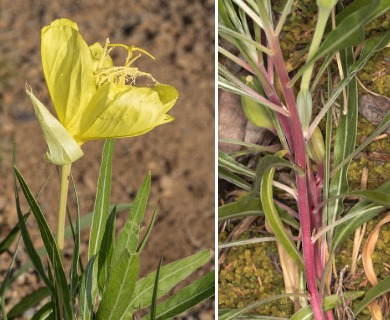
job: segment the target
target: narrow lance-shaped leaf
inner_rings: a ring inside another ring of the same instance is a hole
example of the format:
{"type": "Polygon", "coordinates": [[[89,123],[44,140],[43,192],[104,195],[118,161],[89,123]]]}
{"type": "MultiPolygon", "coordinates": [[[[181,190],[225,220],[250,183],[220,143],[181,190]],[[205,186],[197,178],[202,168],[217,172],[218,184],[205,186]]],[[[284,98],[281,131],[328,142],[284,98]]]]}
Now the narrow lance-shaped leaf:
{"type": "Polygon", "coordinates": [[[291,256],[297,264],[301,270],[304,270],[304,266],[302,256],[298,251],[294,243],[286,232],[282,222],[276,209],[273,201],[272,182],[275,170],[275,168],[270,168],[264,175],[261,183],[261,187],[260,196],[262,203],[264,212],[268,222],[271,228],[278,240],[283,246],[287,252],[289,252],[291,256]]]}
{"type": "MultiPolygon", "coordinates": [[[[36,200],[30,191],[24,179],[16,167],[14,167],[15,174],[20,184],[27,201],[36,219],[43,242],[49,255],[48,255],[56,274],[56,279],[58,286],[56,286],[56,293],[60,295],[64,302],[64,307],[65,313],[69,320],[74,318],[69,304],[70,300],[70,293],[61,259],[57,247],[56,243],[45,218],[36,200]]],[[[20,213],[19,216],[19,222],[24,221],[20,213]]],[[[28,234],[27,227],[24,231],[28,234]]],[[[35,252],[34,256],[38,254],[35,252]]]]}
{"type": "MultiPolygon", "coordinates": [[[[160,276],[158,292],[158,298],[169,292],[172,288],[191,274],[197,269],[209,261],[211,254],[209,250],[205,250],[183,259],[178,260],[162,267],[160,271],[160,276]]],[[[154,272],[137,281],[133,296],[127,308],[127,314],[131,314],[135,309],[142,309],[150,305],[154,284],[155,276],[155,272],[154,272]]]]}
{"type": "MultiPolygon", "coordinates": [[[[90,259],[99,252],[103,235],[104,235],[106,222],[109,214],[112,171],[112,162],[115,140],[106,140],[103,150],[96,195],[93,213],[88,249],[88,259],[90,259]]],[[[93,300],[95,299],[97,292],[97,280],[98,268],[93,268],[94,276],[93,274],[92,292],[93,300]]]]}
{"type": "Polygon", "coordinates": [[[101,248],[98,255],[98,285],[99,291],[101,294],[104,290],[106,283],[108,279],[109,275],[114,247],[115,235],[116,208],[116,206],[114,206],[106,222],[105,231],[102,241],[101,248]]]}
{"type": "Polygon", "coordinates": [[[126,222],[121,232],[118,237],[117,243],[114,250],[112,261],[115,262],[125,249],[129,250],[131,253],[135,253],[137,251],[140,228],[141,223],[145,213],[150,192],[151,182],[151,173],[149,172],[143,182],[139,190],[131,208],[129,217],[126,222]]]}
{"type": "Polygon", "coordinates": [[[102,297],[97,314],[97,320],[116,319],[130,319],[132,315],[127,312],[128,307],[131,302],[131,298],[134,290],[139,271],[139,254],[130,252],[129,250],[125,249],[117,261],[112,267],[110,276],[105,290],[102,297]]]}
{"type": "MultiPolygon", "coordinates": [[[[199,279],[182,289],[178,292],[157,306],[156,315],[156,319],[161,320],[167,319],[171,319],[175,317],[197,305],[201,302],[213,296],[215,292],[215,272],[211,271],[199,279]]],[[[151,319],[148,315],[141,319],[143,320],[147,320],[151,319]]]]}
{"type": "MultiPolygon", "coordinates": [[[[346,158],[350,154],[354,151],[355,147],[358,113],[358,96],[356,79],[352,79],[347,87],[347,104],[344,108],[347,108],[347,112],[340,112],[340,117],[336,133],[336,136],[334,148],[334,166],[336,166],[346,158]]],[[[336,196],[348,192],[348,188],[347,171],[349,166],[348,162],[332,179],[329,188],[329,196],[336,196]]],[[[342,210],[342,200],[336,200],[328,205],[328,221],[331,222],[335,221],[335,220],[342,210]]],[[[353,60],[353,53],[351,49],[347,49],[345,53],[341,54],[344,72],[348,72],[348,66],[352,64],[353,60]]],[[[341,103],[341,108],[344,107],[344,102],[341,103]]]]}

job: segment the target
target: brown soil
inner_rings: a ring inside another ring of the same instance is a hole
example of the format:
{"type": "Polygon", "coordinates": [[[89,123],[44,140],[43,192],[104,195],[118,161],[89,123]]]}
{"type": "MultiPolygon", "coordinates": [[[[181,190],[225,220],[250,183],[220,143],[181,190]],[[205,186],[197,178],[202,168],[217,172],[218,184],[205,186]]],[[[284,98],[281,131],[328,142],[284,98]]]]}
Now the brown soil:
{"type": "MultiPolygon", "coordinates": [[[[55,166],[44,161],[46,145],[34,115],[32,106],[24,91],[26,81],[32,87],[36,96],[47,105],[50,105],[40,63],[40,29],[56,18],[67,17],[77,22],[81,33],[88,43],[99,42],[103,44],[108,36],[113,43],[125,43],[143,48],[155,56],[156,62],[144,56],[137,65],[140,69],[150,73],[161,82],[175,86],[179,92],[179,100],[171,112],[176,120],[170,124],[157,128],[144,136],[116,141],[113,175],[112,203],[130,203],[146,174],[151,169],[153,178],[151,199],[146,221],[149,221],[153,207],[161,197],[158,220],[142,257],[142,274],[155,269],[162,255],[165,263],[193,254],[202,248],[214,248],[214,41],[214,1],[173,1],[155,0],[143,1],[65,0],[59,4],[54,1],[1,0],[0,5],[0,203],[0,241],[17,222],[14,203],[12,169],[12,149],[15,142],[17,150],[17,165],[33,191],[37,193],[48,174],[52,174],[39,199],[51,227],[55,230],[59,184],[55,166]]],[[[92,211],[103,142],[89,142],[83,146],[84,156],[73,165],[72,171],[76,181],[82,214],[92,211]]],[[[33,287],[41,285],[31,270],[28,275],[19,279],[10,289],[7,295],[7,308],[11,306],[33,287]]],[[[213,318],[213,308],[210,302],[202,305],[199,317],[203,319],[213,318]]],[[[0,284],[11,257],[4,253],[0,258],[0,284]]],[[[30,218],[30,231],[37,246],[41,246],[39,232],[30,218]]],[[[17,265],[23,264],[28,257],[22,247],[17,258],[17,265]]],[[[87,242],[89,232],[83,232],[83,240],[87,242]]],[[[72,253],[71,242],[65,252],[72,253]]],[[[123,225],[123,219],[118,218],[118,226],[123,225]]]]}

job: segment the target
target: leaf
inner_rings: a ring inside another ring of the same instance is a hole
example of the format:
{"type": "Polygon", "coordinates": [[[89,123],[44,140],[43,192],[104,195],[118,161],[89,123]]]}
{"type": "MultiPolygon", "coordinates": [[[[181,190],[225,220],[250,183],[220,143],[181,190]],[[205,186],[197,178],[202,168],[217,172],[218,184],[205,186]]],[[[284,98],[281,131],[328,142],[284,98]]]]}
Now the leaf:
{"type": "Polygon", "coordinates": [[[157,302],[158,299],[157,294],[158,290],[159,276],[162,263],[162,260],[161,257],[156,271],[155,283],[154,285],[152,298],[150,310],[150,319],[152,320],[156,320],[156,316],[157,302]]]}
{"type": "Polygon", "coordinates": [[[54,303],[50,302],[41,307],[34,315],[31,319],[32,320],[54,320],[53,311],[53,304],[54,303]]]}
{"type": "Polygon", "coordinates": [[[9,311],[7,315],[9,320],[13,319],[21,315],[28,310],[36,306],[45,298],[50,295],[50,291],[45,287],[42,287],[29,294],[25,296],[9,311]]]}
{"type": "Polygon", "coordinates": [[[246,176],[250,178],[254,178],[255,174],[254,174],[253,170],[248,169],[247,167],[238,162],[228,155],[222,151],[218,149],[218,166],[229,170],[235,173],[240,174],[246,176]]]}
{"type": "MultiPolygon", "coordinates": [[[[16,238],[20,230],[19,224],[16,224],[10,231],[6,236],[0,243],[0,255],[8,250],[10,250],[9,249],[13,242],[16,238]]],[[[23,215],[24,221],[26,222],[28,218],[29,214],[30,213],[23,215]]]]}
{"type": "Polygon", "coordinates": [[[272,184],[275,168],[268,169],[263,176],[261,183],[260,196],[262,202],[264,213],[270,226],[276,237],[297,264],[299,268],[303,271],[304,269],[303,259],[296,246],[287,233],[279,216],[278,212],[275,207],[273,197],[272,184]]]}
{"type": "Polygon", "coordinates": [[[98,254],[98,288],[100,293],[104,292],[104,290],[109,274],[114,248],[115,236],[116,207],[114,206],[106,222],[105,230],[102,241],[100,250],[98,254]]]}
{"type": "MultiPolygon", "coordinates": [[[[212,297],[215,293],[215,272],[211,271],[199,279],[195,281],[161,303],[157,307],[156,313],[157,313],[156,319],[158,320],[171,319],[175,317],[197,305],[203,301],[212,297]]],[[[147,320],[151,319],[148,315],[141,319],[143,320],[147,320]]]]}
{"type": "Polygon", "coordinates": [[[250,191],[252,188],[251,184],[249,183],[245,180],[227,169],[220,167],[218,167],[218,177],[221,179],[225,180],[242,189],[248,191],[250,191]]]}
{"type": "Polygon", "coordinates": [[[121,254],[122,254],[123,250],[128,249],[130,253],[134,253],[137,251],[140,228],[141,223],[145,213],[150,192],[151,182],[151,173],[149,172],[145,178],[141,186],[133,203],[130,213],[129,217],[126,222],[122,230],[119,235],[114,251],[112,260],[114,264],[121,254]]]}
{"type": "Polygon", "coordinates": [[[264,215],[262,208],[261,200],[258,198],[252,196],[254,195],[241,196],[236,202],[234,202],[218,207],[218,220],[220,221],[226,219],[236,218],[251,215],[257,215],[259,216],[264,215]]]}
{"type": "MultiPolygon", "coordinates": [[[[377,52],[381,50],[386,47],[390,39],[390,31],[387,31],[385,34],[374,37],[368,40],[365,44],[361,53],[358,61],[349,66],[348,73],[344,75],[344,79],[339,83],[337,87],[334,91],[328,89],[328,92],[332,92],[332,94],[325,105],[320,111],[312,123],[310,129],[312,131],[316,128],[323,117],[329,110],[340,94],[348,84],[356,75],[366,64],[371,57],[377,52]]],[[[331,59],[327,59],[327,61],[331,62],[331,59]]],[[[322,72],[320,70],[319,74],[322,72]]]]}
{"type": "MultiPolygon", "coordinates": [[[[290,320],[309,320],[314,319],[313,314],[311,307],[312,306],[305,306],[307,307],[302,308],[291,317],[290,320]]],[[[340,303],[341,303],[341,299],[338,295],[334,295],[328,296],[324,298],[322,306],[322,310],[327,311],[333,309],[340,303]]],[[[364,295],[364,291],[353,291],[349,292],[344,292],[343,294],[345,298],[345,300],[350,300],[350,299],[354,300],[364,295]]]]}
{"type": "Polygon", "coordinates": [[[81,316],[81,319],[86,320],[91,319],[91,315],[93,312],[93,307],[95,301],[93,295],[93,286],[94,266],[97,255],[94,255],[88,262],[87,266],[82,276],[80,292],[79,297],[79,304],[81,316]]]}
{"type": "Polygon", "coordinates": [[[5,303],[7,287],[8,287],[10,278],[11,276],[12,270],[19,248],[21,237],[21,235],[18,239],[15,250],[12,256],[12,258],[8,266],[6,273],[0,286],[0,300],[1,306],[0,306],[2,314],[4,319],[7,320],[7,313],[5,307],[5,303]]]}
{"type": "Polygon", "coordinates": [[[254,192],[256,192],[260,189],[260,185],[262,181],[263,177],[269,169],[278,167],[279,166],[283,166],[291,169],[295,171],[299,175],[304,175],[303,170],[297,165],[286,160],[280,157],[287,152],[283,150],[274,155],[269,155],[262,157],[258,163],[256,168],[256,172],[255,181],[253,187],[254,192]]]}
{"type": "MultiPolygon", "coordinates": [[[[334,252],[339,245],[352,234],[353,234],[357,227],[368,221],[383,211],[384,207],[380,205],[370,203],[366,200],[360,201],[350,209],[346,215],[347,216],[359,213],[355,217],[339,225],[335,230],[333,240],[333,246],[331,251],[334,252]]],[[[390,182],[387,182],[375,190],[385,193],[390,193],[390,182]]]]}
{"type": "Polygon", "coordinates": [[[366,277],[370,283],[374,286],[378,284],[378,280],[375,272],[372,259],[372,255],[374,251],[376,243],[378,239],[381,226],[389,222],[390,220],[390,216],[388,213],[375,227],[368,237],[364,246],[362,250],[362,261],[366,277]]]}
{"type": "MultiPolygon", "coordinates": [[[[93,213],[94,212],[89,212],[81,217],[80,222],[80,228],[83,229],[89,228],[91,224],[93,213]]],[[[31,261],[27,261],[26,263],[17,270],[16,269],[11,280],[11,282],[13,282],[22,274],[32,266],[31,261]]],[[[118,204],[117,207],[117,211],[127,211],[132,207],[130,206],[132,205],[123,203],[124,204],[118,204]]],[[[68,225],[65,229],[65,239],[69,239],[72,235],[70,226],[68,225]]],[[[44,256],[47,254],[45,248],[43,247],[39,249],[38,248],[37,252],[40,257],[44,256]]],[[[110,206],[110,211],[113,207],[114,206],[110,206]]]]}
{"type": "Polygon", "coordinates": [[[125,249],[116,262],[112,265],[111,272],[107,285],[102,297],[97,314],[97,320],[116,319],[129,319],[127,312],[135,286],[139,271],[139,254],[130,252],[130,250],[125,249]]]}
{"type": "Polygon", "coordinates": [[[347,16],[325,37],[318,50],[313,56],[296,74],[291,82],[293,82],[301,76],[306,69],[316,61],[329,54],[333,54],[344,49],[358,44],[364,40],[364,30],[363,28],[370,16],[370,12],[378,7],[378,1],[371,1],[371,2],[352,12],[347,16]]]}
{"type": "Polygon", "coordinates": [[[356,316],[373,301],[377,298],[386,293],[390,291],[390,277],[388,277],[383,280],[379,282],[376,286],[370,289],[366,294],[362,301],[360,301],[353,309],[355,317],[356,316]]]}
{"type": "Polygon", "coordinates": [[[149,238],[155,222],[156,220],[158,207],[156,206],[153,213],[152,218],[147,229],[143,238],[139,244],[136,251],[139,253],[141,253],[149,238]]]}
{"type": "Polygon", "coordinates": [[[218,315],[218,319],[221,320],[229,320],[236,319],[243,315],[251,310],[261,306],[261,305],[266,304],[272,301],[284,298],[293,297],[307,297],[307,295],[303,294],[280,294],[282,295],[277,295],[273,296],[251,303],[244,307],[239,309],[228,311],[218,315]]]}
{"type": "MultiPolygon", "coordinates": [[[[354,78],[349,83],[347,87],[347,106],[344,106],[344,102],[341,98],[341,105],[340,109],[347,108],[347,113],[341,112],[339,122],[337,128],[333,154],[334,158],[334,166],[336,166],[340,163],[350,154],[354,151],[355,147],[358,116],[358,96],[356,78],[354,78]]],[[[348,183],[347,174],[349,163],[347,163],[343,168],[332,177],[329,188],[329,197],[336,196],[348,192],[348,183]]],[[[343,201],[338,199],[328,205],[328,222],[330,223],[336,220],[343,209],[343,201]]],[[[349,48],[346,53],[341,54],[344,72],[346,72],[353,61],[353,52],[349,48]]]]}
{"type": "MultiPolygon", "coordinates": [[[[76,206],[76,222],[75,229],[73,233],[72,231],[74,242],[74,248],[72,256],[71,268],[70,273],[70,289],[73,309],[75,306],[76,304],[76,298],[78,293],[78,289],[80,282],[80,278],[78,274],[78,265],[82,273],[84,269],[81,261],[80,250],[80,210],[79,201],[76,188],[72,174],[71,176],[72,184],[76,206]]],[[[70,216],[67,217],[70,222],[69,227],[73,231],[73,227],[70,216]]],[[[74,308],[73,310],[75,314],[74,308]]],[[[68,213],[69,216],[69,210],[68,213]]]]}
{"type": "MultiPolygon", "coordinates": [[[[211,256],[211,252],[208,250],[203,250],[203,251],[183,259],[178,260],[162,267],[160,271],[160,276],[158,292],[158,298],[169,292],[174,286],[186,278],[196,270],[210,260],[211,256]]],[[[137,281],[133,296],[130,303],[128,305],[127,312],[130,313],[137,309],[142,309],[150,305],[151,298],[153,293],[154,281],[156,272],[153,272],[145,277],[137,281]]]]}
{"type": "MultiPolygon", "coordinates": [[[[100,251],[101,243],[105,230],[105,226],[109,213],[112,172],[112,163],[115,141],[116,140],[106,140],[103,149],[102,158],[99,175],[94,207],[91,227],[88,248],[88,260],[89,260],[100,251]]],[[[92,300],[95,300],[97,289],[97,277],[98,271],[95,267],[94,271],[92,287],[92,300]]]]}

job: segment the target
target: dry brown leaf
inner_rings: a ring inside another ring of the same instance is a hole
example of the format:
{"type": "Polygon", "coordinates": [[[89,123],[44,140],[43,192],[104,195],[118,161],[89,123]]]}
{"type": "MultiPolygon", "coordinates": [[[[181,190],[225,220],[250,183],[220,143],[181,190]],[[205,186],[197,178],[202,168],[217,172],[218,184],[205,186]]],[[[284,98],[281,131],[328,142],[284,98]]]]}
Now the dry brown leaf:
{"type": "MultiPolygon", "coordinates": [[[[377,225],[368,237],[366,242],[363,248],[362,255],[362,260],[365,273],[367,278],[372,286],[378,285],[378,281],[373,265],[372,259],[372,255],[374,251],[376,243],[378,239],[381,226],[382,226],[390,221],[390,214],[388,213],[377,225]]],[[[377,301],[377,300],[370,303],[368,307],[372,320],[383,320],[381,308],[377,301]]]]}
{"type": "Polygon", "coordinates": [[[365,244],[362,251],[362,261],[363,265],[367,278],[371,284],[371,285],[375,286],[378,282],[373,266],[372,257],[375,247],[376,243],[378,239],[381,226],[385,224],[390,221],[390,213],[388,213],[385,218],[383,218],[369,235],[365,244]]]}

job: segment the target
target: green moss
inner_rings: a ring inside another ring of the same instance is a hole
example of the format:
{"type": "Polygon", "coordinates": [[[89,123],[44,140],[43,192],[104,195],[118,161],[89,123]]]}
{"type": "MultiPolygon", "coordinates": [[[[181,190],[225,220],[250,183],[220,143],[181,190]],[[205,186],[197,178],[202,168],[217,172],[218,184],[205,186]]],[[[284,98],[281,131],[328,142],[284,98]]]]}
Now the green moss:
{"type": "MultiPolygon", "coordinates": [[[[219,282],[219,308],[241,308],[253,302],[278,294],[284,293],[284,285],[282,273],[277,271],[277,268],[274,263],[278,263],[274,260],[278,255],[276,245],[272,243],[263,243],[255,245],[234,247],[230,249],[220,273],[219,282]]],[[[254,310],[253,313],[257,313],[262,315],[289,316],[293,315],[293,304],[291,300],[287,299],[281,299],[267,304],[254,310]]],[[[248,237],[248,231],[242,238],[244,239],[248,237]]]]}

